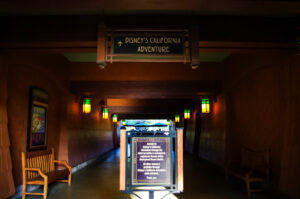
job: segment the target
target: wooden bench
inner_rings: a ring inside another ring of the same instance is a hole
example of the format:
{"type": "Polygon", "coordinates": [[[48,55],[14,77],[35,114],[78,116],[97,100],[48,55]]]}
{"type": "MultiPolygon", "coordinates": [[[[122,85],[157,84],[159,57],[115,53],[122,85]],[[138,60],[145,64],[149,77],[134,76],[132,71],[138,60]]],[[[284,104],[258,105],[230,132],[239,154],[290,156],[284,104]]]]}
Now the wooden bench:
{"type": "Polygon", "coordinates": [[[256,151],[243,147],[241,150],[241,161],[235,164],[231,161],[229,161],[226,167],[226,175],[227,179],[229,174],[236,177],[245,181],[248,195],[250,199],[252,191],[253,192],[258,192],[263,191],[263,188],[257,188],[255,189],[251,188],[250,184],[253,183],[265,183],[265,184],[269,182],[270,168],[270,159],[269,150],[260,151],[256,151]]]}
{"type": "Polygon", "coordinates": [[[22,152],[22,164],[23,184],[23,188],[22,199],[25,199],[26,195],[41,195],[45,199],[47,198],[48,184],[57,181],[63,182],[67,182],[70,187],[71,183],[71,178],[72,168],[68,165],[66,161],[54,160],[54,150],[53,148],[49,150],[38,151],[34,152],[22,152]],[[26,192],[27,185],[44,185],[44,193],[32,193],[26,192]],[[58,169],[55,165],[56,163],[58,167],[64,167],[64,169],[58,169]]]}

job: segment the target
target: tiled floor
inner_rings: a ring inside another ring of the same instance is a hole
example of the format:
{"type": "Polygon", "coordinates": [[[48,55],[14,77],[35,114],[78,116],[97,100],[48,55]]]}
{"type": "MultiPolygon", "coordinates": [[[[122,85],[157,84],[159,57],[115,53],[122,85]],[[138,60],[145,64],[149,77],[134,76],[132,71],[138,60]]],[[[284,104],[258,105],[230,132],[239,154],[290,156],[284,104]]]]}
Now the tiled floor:
{"type": "MultiPolygon", "coordinates": [[[[131,198],[129,195],[121,193],[118,189],[119,179],[119,151],[115,150],[95,162],[72,175],[72,186],[70,187],[63,183],[59,183],[51,184],[49,187],[48,199],[127,199],[131,198]]],[[[247,199],[246,189],[244,183],[230,179],[226,182],[224,175],[216,169],[211,167],[207,162],[199,160],[199,159],[191,155],[186,154],[184,165],[185,189],[183,193],[175,195],[178,199],[247,199]]],[[[271,196],[267,196],[267,194],[257,193],[252,195],[252,199],[272,199],[277,197],[271,196]]],[[[26,199],[35,198],[43,198],[40,196],[27,196],[26,199]]]]}

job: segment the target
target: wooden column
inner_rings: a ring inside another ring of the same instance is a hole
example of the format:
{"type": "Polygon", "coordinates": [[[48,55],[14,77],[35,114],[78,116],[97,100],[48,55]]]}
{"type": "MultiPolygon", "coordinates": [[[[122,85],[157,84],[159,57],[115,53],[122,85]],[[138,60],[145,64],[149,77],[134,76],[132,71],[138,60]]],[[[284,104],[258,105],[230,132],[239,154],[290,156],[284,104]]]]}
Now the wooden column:
{"type": "Polygon", "coordinates": [[[183,154],[183,130],[182,128],[178,128],[177,131],[177,190],[181,192],[183,192],[184,188],[183,168],[183,161],[184,163],[183,154]]]}
{"type": "Polygon", "coordinates": [[[0,198],[6,198],[14,194],[15,193],[15,189],[13,177],[12,172],[12,164],[10,151],[9,149],[10,145],[10,141],[8,133],[8,128],[7,123],[8,125],[7,112],[7,85],[8,71],[8,67],[4,65],[0,56],[0,198]]]}
{"type": "Polygon", "coordinates": [[[198,25],[191,25],[189,29],[189,41],[190,57],[190,61],[192,69],[194,69],[198,68],[200,63],[199,54],[199,30],[198,25]]]}
{"type": "Polygon", "coordinates": [[[200,135],[201,131],[201,114],[198,110],[198,112],[196,112],[195,125],[195,136],[194,140],[193,153],[194,155],[198,156],[199,152],[200,135]]]}
{"type": "Polygon", "coordinates": [[[118,124],[115,122],[113,122],[113,141],[114,149],[117,149],[119,147],[118,144],[118,133],[117,135],[118,124]]]}
{"type": "Polygon", "coordinates": [[[188,120],[187,119],[183,119],[183,150],[186,151],[186,147],[185,149],[186,143],[187,132],[188,124],[188,120]]]}
{"type": "Polygon", "coordinates": [[[126,153],[126,130],[125,128],[121,128],[120,131],[120,183],[119,187],[121,191],[127,190],[126,189],[126,160],[127,162],[126,153]]]}
{"type": "Polygon", "coordinates": [[[97,49],[97,63],[100,69],[101,67],[101,69],[105,68],[106,64],[106,26],[104,24],[100,24],[98,27],[98,32],[97,49]]]}

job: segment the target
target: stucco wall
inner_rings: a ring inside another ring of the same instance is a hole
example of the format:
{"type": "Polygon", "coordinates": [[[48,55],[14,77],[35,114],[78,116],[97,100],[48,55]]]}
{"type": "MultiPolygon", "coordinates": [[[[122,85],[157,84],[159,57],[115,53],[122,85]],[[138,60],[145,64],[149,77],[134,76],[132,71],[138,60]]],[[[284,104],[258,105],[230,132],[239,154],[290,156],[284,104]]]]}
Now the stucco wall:
{"type": "Polygon", "coordinates": [[[84,116],[81,112],[80,96],[76,96],[69,92],[69,64],[63,56],[54,54],[50,55],[36,54],[38,55],[12,54],[5,57],[8,67],[7,85],[8,91],[8,101],[7,105],[8,113],[8,130],[10,139],[14,181],[16,187],[22,183],[21,166],[21,152],[26,151],[27,135],[29,93],[30,87],[34,86],[44,89],[49,95],[47,130],[48,130],[47,143],[47,147],[55,147],[55,156],[57,159],[66,160],[73,166],[86,161],[99,155],[113,148],[112,133],[112,126],[109,119],[104,121],[100,118],[99,101],[93,100],[93,113],[84,116]]]}
{"type": "Polygon", "coordinates": [[[200,136],[198,156],[202,158],[210,161],[220,166],[224,166],[226,135],[226,108],[225,97],[223,94],[211,99],[211,112],[208,114],[204,114],[206,113],[201,114],[201,127],[200,136]]]}
{"type": "Polygon", "coordinates": [[[7,57],[8,69],[8,129],[11,140],[11,148],[13,164],[13,173],[16,185],[20,185],[22,181],[21,170],[21,152],[26,150],[28,117],[29,91],[32,86],[44,89],[49,95],[48,117],[47,126],[48,133],[47,140],[47,145],[49,148],[54,147],[57,154],[59,150],[59,142],[61,122],[61,114],[62,109],[65,104],[62,104],[62,96],[64,96],[67,91],[67,69],[66,62],[58,57],[54,56],[45,56],[41,55],[33,56],[15,54],[17,55],[11,55],[7,57]]]}
{"type": "Polygon", "coordinates": [[[8,132],[8,127],[7,108],[6,103],[7,105],[7,80],[8,70],[7,66],[3,60],[3,59],[0,55],[0,112],[0,180],[0,199],[6,198],[15,192],[14,179],[13,181],[12,170],[12,163],[10,149],[10,140],[8,132]]]}
{"type": "Polygon", "coordinates": [[[186,133],[185,144],[185,151],[191,153],[193,153],[194,142],[195,138],[196,122],[196,113],[194,110],[192,113],[191,111],[190,119],[188,119],[185,121],[184,122],[185,126],[183,127],[185,128],[184,131],[186,133]]]}
{"type": "Polygon", "coordinates": [[[113,149],[113,126],[110,113],[108,119],[102,119],[101,108],[99,105],[101,98],[92,98],[92,112],[89,114],[82,114],[81,112],[80,97],[73,97],[69,99],[68,112],[68,151],[69,161],[72,166],[76,165],[83,162],[96,157],[109,150],[113,149]]]}

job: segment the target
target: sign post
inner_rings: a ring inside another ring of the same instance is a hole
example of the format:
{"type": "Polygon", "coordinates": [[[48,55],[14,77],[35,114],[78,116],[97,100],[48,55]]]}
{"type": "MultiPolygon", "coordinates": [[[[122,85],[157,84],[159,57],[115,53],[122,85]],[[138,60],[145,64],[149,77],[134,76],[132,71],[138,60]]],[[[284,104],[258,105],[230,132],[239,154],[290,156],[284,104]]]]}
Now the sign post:
{"type": "Polygon", "coordinates": [[[174,193],[179,193],[183,191],[183,142],[182,129],[165,132],[153,133],[146,132],[128,131],[124,128],[122,128],[120,134],[120,190],[126,193],[135,195],[140,198],[135,192],[145,191],[149,191],[149,199],[154,199],[154,192],[159,191],[169,191],[163,198],[169,194],[174,193]]]}

